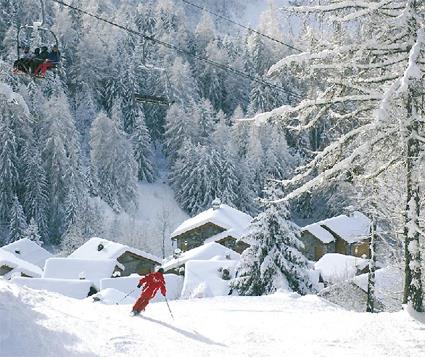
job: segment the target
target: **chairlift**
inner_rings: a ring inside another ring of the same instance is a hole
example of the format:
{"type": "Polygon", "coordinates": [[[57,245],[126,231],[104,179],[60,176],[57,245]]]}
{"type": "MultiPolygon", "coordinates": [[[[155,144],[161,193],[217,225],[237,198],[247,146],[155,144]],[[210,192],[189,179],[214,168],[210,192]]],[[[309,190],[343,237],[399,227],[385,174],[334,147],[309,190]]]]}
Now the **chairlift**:
{"type": "Polygon", "coordinates": [[[170,83],[168,75],[165,69],[161,67],[157,67],[145,64],[143,58],[143,65],[145,69],[152,71],[157,71],[165,73],[166,82],[165,87],[166,96],[145,95],[143,94],[135,94],[135,99],[140,102],[143,103],[164,106],[170,106],[176,102],[172,100],[171,101],[169,91],[170,83]]]}
{"type": "MultiPolygon", "coordinates": [[[[16,37],[17,49],[17,60],[15,64],[22,59],[21,54],[22,56],[21,50],[25,48],[30,48],[28,39],[30,39],[37,32],[40,36],[40,43],[32,47],[37,48],[43,47],[42,43],[50,43],[59,48],[59,42],[57,37],[55,33],[51,30],[45,26],[45,7],[44,0],[40,0],[41,14],[41,20],[33,22],[31,25],[27,24],[19,27],[17,33],[16,37]]],[[[32,74],[29,63],[19,63],[20,68],[14,65],[13,74],[32,74]]],[[[60,64],[55,62],[52,68],[56,68],[60,64]]],[[[40,77],[34,76],[38,78],[44,78],[40,77]]]]}

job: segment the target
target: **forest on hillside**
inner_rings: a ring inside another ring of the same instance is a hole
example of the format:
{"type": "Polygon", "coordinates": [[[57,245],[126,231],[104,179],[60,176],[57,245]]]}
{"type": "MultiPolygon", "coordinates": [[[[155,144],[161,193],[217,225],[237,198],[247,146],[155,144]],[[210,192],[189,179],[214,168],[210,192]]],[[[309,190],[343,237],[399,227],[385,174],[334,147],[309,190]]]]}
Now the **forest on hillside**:
{"type": "MultiPolygon", "coordinates": [[[[69,0],[69,4],[132,30],[127,31],[52,1],[46,1],[46,23],[58,37],[62,58],[60,71],[40,80],[11,74],[11,65],[16,58],[16,34],[20,26],[33,22],[40,12],[38,1],[0,0],[1,83],[12,87],[25,101],[16,103],[0,95],[0,243],[10,242],[29,234],[37,235],[47,243],[69,249],[91,236],[103,233],[101,201],[115,212],[134,212],[136,192],[137,181],[155,182],[159,170],[154,154],[161,150],[168,163],[168,180],[182,209],[191,216],[207,208],[216,197],[228,204],[253,215],[261,211],[260,201],[271,182],[281,182],[281,197],[273,199],[289,201],[292,215],[297,220],[321,218],[355,209],[362,211],[378,222],[394,259],[405,259],[408,267],[407,278],[415,287],[422,278],[420,273],[424,223],[424,63],[425,43],[423,2],[415,0],[361,1],[299,0],[281,10],[271,2],[260,16],[254,31],[241,28],[228,20],[241,21],[245,7],[257,1],[202,1],[208,11],[201,11],[180,0],[119,1],[69,0]],[[168,99],[170,106],[139,102],[140,96],[158,96],[168,99]]],[[[51,45],[51,38],[40,38],[37,31],[21,41],[51,45]]]]}

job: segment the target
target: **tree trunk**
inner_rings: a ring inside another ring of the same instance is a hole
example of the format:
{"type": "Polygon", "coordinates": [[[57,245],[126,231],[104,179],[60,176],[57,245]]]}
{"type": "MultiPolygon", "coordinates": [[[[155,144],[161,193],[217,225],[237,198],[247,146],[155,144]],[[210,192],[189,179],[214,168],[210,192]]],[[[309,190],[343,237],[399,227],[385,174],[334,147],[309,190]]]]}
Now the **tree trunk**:
{"type": "Polygon", "coordinates": [[[368,282],[367,301],[367,305],[366,312],[375,313],[375,282],[376,260],[376,226],[377,226],[375,217],[374,219],[373,217],[372,222],[370,229],[369,254],[370,258],[369,265],[368,282]]]}
{"type": "Polygon", "coordinates": [[[416,109],[414,103],[414,92],[412,88],[409,89],[407,104],[407,111],[409,123],[407,132],[408,136],[406,154],[407,154],[406,163],[406,178],[407,190],[404,233],[405,251],[405,281],[403,303],[411,303],[414,309],[419,312],[423,312],[423,293],[421,267],[420,242],[419,222],[420,208],[420,198],[417,168],[417,161],[420,154],[420,142],[418,139],[418,125],[416,109]]]}

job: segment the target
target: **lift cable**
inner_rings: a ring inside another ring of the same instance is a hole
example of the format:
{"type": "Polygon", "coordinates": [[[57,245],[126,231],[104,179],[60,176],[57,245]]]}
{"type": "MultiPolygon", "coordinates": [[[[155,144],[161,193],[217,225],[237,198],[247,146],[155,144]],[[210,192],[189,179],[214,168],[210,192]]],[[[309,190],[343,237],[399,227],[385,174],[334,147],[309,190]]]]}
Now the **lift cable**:
{"type": "Polygon", "coordinates": [[[252,81],[275,89],[286,94],[290,94],[294,98],[301,100],[302,99],[297,93],[293,92],[288,89],[267,81],[263,80],[259,77],[255,77],[247,73],[224,64],[212,60],[207,57],[198,55],[188,50],[183,49],[177,46],[155,38],[154,37],[132,29],[109,20],[64,2],[60,0],[50,0],[78,12],[94,18],[100,21],[143,38],[157,44],[185,55],[206,63],[221,70],[230,72],[241,77],[243,77],[252,81]]]}
{"type": "Polygon", "coordinates": [[[280,44],[297,51],[300,52],[304,52],[304,51],[284,42],[270,36],[252,28],[248,26],[239,23],[233,20],[222,15],[216,13],[200,5],[191,2],[187,0],[180,0],[184,3],[200,10],[208,13],[219,18],[232,24],[238,26],[263,37],[280,44]]]}

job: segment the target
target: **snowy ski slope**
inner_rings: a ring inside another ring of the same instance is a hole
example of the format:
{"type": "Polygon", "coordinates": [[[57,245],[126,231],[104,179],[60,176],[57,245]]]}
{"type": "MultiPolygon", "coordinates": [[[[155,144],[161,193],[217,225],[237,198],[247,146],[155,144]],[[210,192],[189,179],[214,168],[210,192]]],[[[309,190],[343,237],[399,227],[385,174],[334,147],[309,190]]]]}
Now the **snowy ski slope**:
{"type": "Polygon", "coordinates": [[[300,297],[290,293],[282,293],[264,297],[231,297],[174,301],[170,303],[176,320],[171,319],[165,302],[150,305],[143,317],[129,317],[130,305],[103,305],[87,300],[75,300],[51,293],[30,290],[0,280],[0,356],[38,357],[59,356],[133,356],[188,357],[227,356],[232,357],[293,356],[396,357],[400,356],[417,357],[425,355],[425,324],[414,319],[405,311],[397,313],[368,314],[344,311],[315,296],[300,297]]]}

